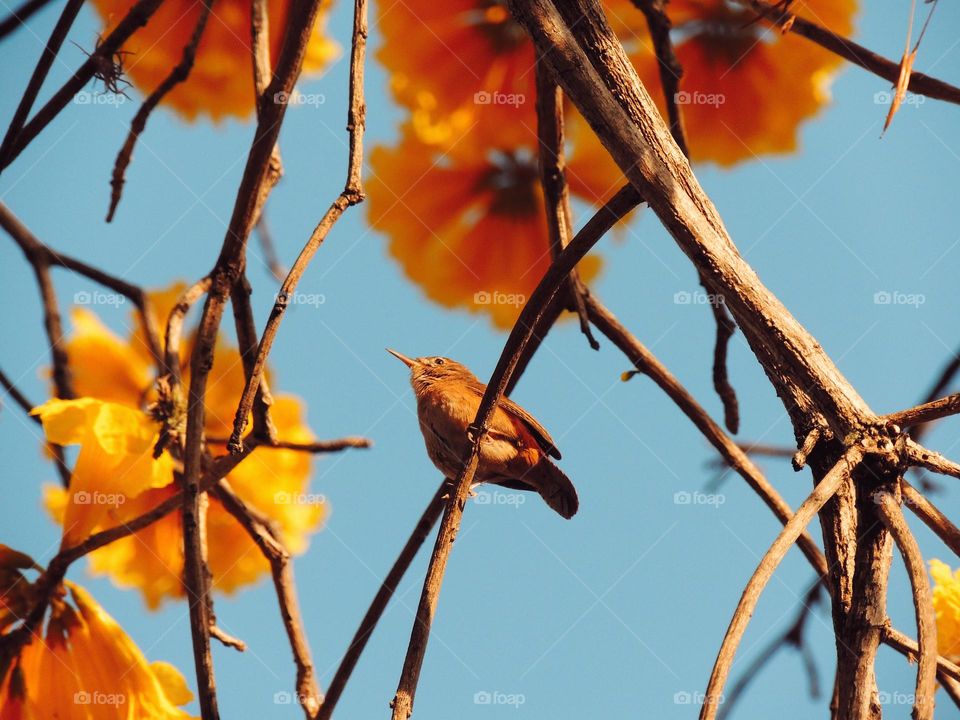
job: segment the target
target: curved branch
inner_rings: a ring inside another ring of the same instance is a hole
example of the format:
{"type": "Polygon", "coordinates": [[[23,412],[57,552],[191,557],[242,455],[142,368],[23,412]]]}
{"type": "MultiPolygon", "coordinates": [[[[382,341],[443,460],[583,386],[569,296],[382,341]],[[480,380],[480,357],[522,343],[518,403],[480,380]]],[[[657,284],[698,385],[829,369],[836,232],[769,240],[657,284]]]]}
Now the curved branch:
{"type": "Polygon", "coordinates": [[[956,555],[960,558],[960,530],[928,499],[905,480],[901,480],[901,485],[903,496],[904,504],[932,530],[956,555]]]}
{"type": "Polygon", "coordinates": [[[599,240],[609,227],[609,217],[620,217],[635,206],[635,192],[624,189],[615,195],[581,230],[550,266],[524,306],[506,342],[497,365],[487,386],[471,428],[471,449],[449,496],[438,536],[429,564],[397,691],[392,702],[394,720],[406,720],[412,712],[415,693],[445,570],[459,527],[465,502],[478,465],[480,443],[487,430],[487,426],[526,345],[534,334],[542,335],[541,325],[550,302],[571,271],[599,240]]]}
{"type": "Polygon", "coordinates": [[[435,493],[373,599],[335,673],[316,720],[330,720],[345,687],[370,637],[400,582],[442,513],[444,497],[448,491],[448,483],[444,481],[435,493]]]}
{"type": "Polygon", "coordinates": [[[716,716],[723,690],[737,649],[763,590],[789,549],[797,540],[806,526],[827,501],[831,499],[843,482],[849,479],[851,471],[862,459],[863,451],[856,447],[851,447],[819,483],[786,525],[766,553],[746,586],[723,641],[709,681],[700,715],[700,720],[713,720],[716,716]]]}
{"type": "Polygon", "coordinates": [[[918,630],[919,657],[913,715],[914,720],[932,720],[934,711],[937,673],[937,628],[928,576],[920,549],[903,516],[901,509],[890,493],[883,491],[876,494],[878,514],[893,538],[903,557],[911,583],[918,630]]]}

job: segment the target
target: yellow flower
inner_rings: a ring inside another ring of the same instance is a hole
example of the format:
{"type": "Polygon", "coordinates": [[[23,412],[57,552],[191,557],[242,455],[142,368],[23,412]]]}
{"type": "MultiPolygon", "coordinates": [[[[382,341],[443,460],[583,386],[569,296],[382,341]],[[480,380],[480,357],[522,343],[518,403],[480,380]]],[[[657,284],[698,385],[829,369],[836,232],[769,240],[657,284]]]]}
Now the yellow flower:
{"type": "MultiPolygon", "coordinates": [[[[77,392],[87,397],[79,402],[91,413],[109,413],[111,428],[122,420],[125,430],[138,433],[136,442],[126,434],[124,462],[132,468],[129,472],[142,472],[145,468],[128,455],[134,450],[143,450],[150,458],[158,426],[144,411],[154,398],[152,361],[138,321],[132,324],[126,341],[112,333],[94,314],[84,309],[73,314],[76,331],[67,344],[77,392]]],[[[76,471],[83,473],[83,482],[73,479],[70,492],[50,486],[45,496],[48,509],[74,539],[128,521],[147,512],[176,493],[171,467],[154,463],[151,479],[138,474],[135,481],[106,470],[106,459],[99,453],[88,453],[93,460],[81,463],[88,444],[97,451],[99,435],[90,435],[92,426],[83,425],[89,442],[82,445],[76,471]],[[100,493],[99,499],[107,501],[106,508],[81,506],[74,501],[77,492],[100,493]],[[74,525],[79,515],[82,531],[74,525]]],[[[326,506],[321,495],[309,495],[310,455],[286,449],[259,448],[226,477],[236,493],[247,503],[277,524],[291,552],[305,551],[308,536],[324,518],[326,506]]],[[[182,535],[180,513],[175,512],[134,534],[91,553],[90,566],[95,574],[109,575],[119,586],[138,588],[151,608],[157,607],[165,598],[182,597],[182,535]]],[[[214,589],[229,592],[254,582],[270,569],[243,527],[212,497],[207,514],[209,561],[214,589]]],[[[236,406],[244,384],[244,370],[237,350],[218,343],[208,385],[205,428],[209,448],[216,454],[226,453],[222,440],[229,435],[236,406]]],[[[303,404],[296,396],[277,394],[271,413],[280,438],[293,442],[309,442],[315,439],[305,422],[303,404]]],[[[183,287],[179,285],[150,297],[151,305],[162,325],[183,287]]],[[[68,415],[64,411],[56,428],[63,439],[81,443],[79,431],[72,436],[64,430],[68,415]]],[[[188,357],[193,342],[185,340],[182,355],[188,357]]],[[[184,388],[189,384],[189,367],[184,368],[184,388]]]]}
{"type": "Polygon", "coordinates": [[[155,460],[152,453],[159,437],[159,424],[143,412],[130,407],[90,398],[69,401],[54,399],[34,409],[31,414],[40,416],[48,442],[64,445],[80,445],[80,451],[72,474],[63,514],[63,545],[68,548],[82,541],[97,527],[103,527],[109,516],[109,525],[117,525],[118,508],[148,489],[163,487],[173,482],[172,462],[167,452],[155,460]]]}
{"type": "Polygon", "coordinates": [[[67,582],[75,608],[63,598],[55,598],[45,632],[34,638],[4,670],[0,682],[0,720],[21,720],[135,718],[139,720],[166,720],[191,718],[181,707],[194,699],[181,673],[170,664],[162,662],[148,663],[142,652],[123,630],[83,588],[67,582]]]}
{"type": "MultiPolygon", "coordinates": [[[[499,152],[450,154],[438,153],[408,130],[395,148],[375,147],[370,160],[376,172],[368,183],[368,217],[371,224],[388,234],[390,253],[400,262],[409,278],[419,285],[431,299],[447,307],[456,307],[489,314],[496,327],[511,328],[525,301],[551,263],[543,197],[535,157],[527,148],[499,152]]],[[[597,274],[600,260],[590,256],[580,263],[581,274],[587,281],[597,274]]]]}
{"type": "Polygon", "coordinates": [[[933,590],[933,603],[936,615],[937,630],[939,653],[955,661],[960,660],[960,570],[952,572],[948,564],[933,558],[930,562],[930,570],[935,584],[933,590]]]}
{"type": "MultiPolygon", "coordinates": [[[[247,0],[216,0],[207,24],[189,78],[174,88],[162,101],[190,121],[204,113],[216,121],[228,116],[247,117],[254,111],[253,72],[250,21],[251,3],[247,0]]],[[[193,0],[164,0],[145,27],[138,30],[125,44],[124,72],[143,93],[149,94],[157,88],[179,62],[197,23],[202,4],[193,0]]],[[[304,58],[304,73],[319,72],[338,54],[337,45],[325,36],[323,30],[329,10],[328,5],[322,9],[304,58]]],[[[278,56],[292,0],[268,0],[271,57],[275,60],[278,56]]],[[[127,14],[136,0],[94,0],[93,4],[104,23],[103,34],[108,34],[127,14]]]]}

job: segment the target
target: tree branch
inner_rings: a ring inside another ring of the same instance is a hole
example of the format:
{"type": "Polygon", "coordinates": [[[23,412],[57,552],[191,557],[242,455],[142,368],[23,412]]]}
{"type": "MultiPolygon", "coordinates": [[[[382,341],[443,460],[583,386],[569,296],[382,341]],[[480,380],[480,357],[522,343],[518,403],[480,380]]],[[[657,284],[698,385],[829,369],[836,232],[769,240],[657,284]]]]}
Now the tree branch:
{"type": "Polygon", "coordinates": [[[893,538],[903,557],[912,588],[918,631],[919,660],[913,710],[913,720],[931,720],[934,713],[937,671],[937,631],[931,592],[927,572],[920,549],[905,520],[899,505],[890,493],[881,490],[876,497],[878,514],[893,538]]]}
{"type": "Polygon", "coordinates": [[[861,461],[863,454],[859,448],[853,447],[847,450],[841,459],[816,486],[814,490],[783,529],[764,556],[746,586],[723,641],[706,690],[700,716],[700,720],[714,720],[721,701],[723,691],[736,651],[765,586],[791,546],[795,543],[806,526],[845,481],[849,481],[853,470],[861,461]]]}
{"type": "Polygon", "coordinates": [[[316,720],[330,720],[345,687],[368,641],[394,593],[441,514],[444,506],[443,499],[449,491],[448,483],[444,480],[429,503],[373,599],[336,671],[316,720]]]}
{"type": "Polygon", "coordinates": [[[356,0],[355,4],[350,73],[350,102],[347,126],[350,140],[347,179],[344,189],[334,201],[309,238],[282,285],[262,335],[251,373],[245,387],[235,416],[234,427],[228,447],[232,453],[242,450],[242,437],[253,401],[262,379],[267,357],[271,349],[286,309],[299,281],[313,257],[335,224],[348,208],[361,202],[364,198],[361,181],[363,132],[365,127],[364,68],[367,37],[367,0],[356,0]]]}

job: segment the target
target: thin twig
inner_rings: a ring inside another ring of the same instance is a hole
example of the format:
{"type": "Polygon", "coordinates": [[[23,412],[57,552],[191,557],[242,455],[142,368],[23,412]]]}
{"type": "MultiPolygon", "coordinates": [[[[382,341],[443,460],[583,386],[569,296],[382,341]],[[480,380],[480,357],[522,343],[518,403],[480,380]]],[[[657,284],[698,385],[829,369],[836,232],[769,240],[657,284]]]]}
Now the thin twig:
{"type": "Polygon", "coordinates": [[[54,250],[36,237],[10,210],[6,205],[0,202],[0,225],[18,242],[25,253],[29,253],[39,261],[51,267],[61,267],[83,276],[123,296],[132,302],[137,310],[151,354],[159,361],[161,353],[159,334],[155,318],[150,311],[147,293],[140,287],[77,259],[54,250]]]}
{"type": "MultiPolygon", "coordinates": [[[[538,63],[535,68],[537,97],[536,102],[538,147],[538,161],[541,185],[543,190],[550,245],[551,258],[555,259],[569,242],[572,235],[572,213],[566,176],[566,162],[564,148],[564,128],[562,91],[543,63],[538,63]]],[[[592,349],[599,350],[599,344],[592,334],[583,299],[588,292],[578,273],[575,269],[568,278],[567,291],[570,306],[578,315],[581,331],[592,349]]]]}
{"type": "Polygon", "coordinates": [[[15,385],[5,373],[0,368],[0,384],[19,407],[25,412],[27,416],[37,424],[43,424],[40,417],[31,413],[32,409],[35,407],[15,385]]]}
{"type": "Polygon", "coordinates": [[[13,143],[17,138],[35,103],[44,82],[83,4],[85,0],[68,0],[44,48],[11,120],[0,148],[0,167],[5,167],[7,158],[13,143]]]}
{"type": "Polygon", "coordinates": [[[183,51],[180,62],[175,66],[157,88],[145,99],[134,118],[125,141],[115,160],[111,181],[112,188],[109,208],[106,217],[106,222],[112,222],[123,191],[126,171],[133,157],[133,152],[138,138],[145,129],[148,120],[153,111],[169,92],[188,78],[194,63],[197,50],[211,12],[214,0],[203,0],[197,21],[191,36],[183,51]]]}
{"type": "Polygon", "coordinates": [[[54,118],[70,103],[73,98],[96,74],[104,61],[112,61],[114,55],[137,29],[145,25],[160,5],[163,0],[138,0],[114,29],[99,45],[74,74],[24,126],[10,146],[7,154],[0,163],[0,172],[16,159],[19,155],[54,118]]]}
{"type": "Polygon", "coordinates": [[[0,22],[0,41],[13,32],[26,24],[29,19],[35,13],[45,7],[51,0],[26,0],[22,4],[15,9],[11,11],[9,15],[0,22]]]}
{"type": "Polygon", "coordinates": [[[960,413],[960,393],[955,393],[948,396],[924,403],[915,407],[885,415],[881,419],[888,424],[906,428],[933,421],[960,413]]]}
{"type": "Polygon", "coordinates": [[[904,504],[934,532],[956,555],[960,558],[960,530],[928,499],[905,480],[901,480],[901,485],[904,504]]]}
{"type": "Polygon", "coordinates": [[[789,549],[794,545],[809,522],[836,492],[842,483],[848,480],[853,469],[864,456],[859,447],[851,447],[819,483],[786,525],[761,560],[755,572],[748,582],[724,638],[705,693],[700,715],[700,720],[713,720],[721,703],[723,689],[741,639],[752,616],[763,590],[789,549]]]}
{"type": "MultiPolygon", "coordinates": [[[[739,474],[770,508],[781,523],[787,523],[793,516],[792,510],[743,449],[739,447],[709,415],[693,396],[662,363],[628,330],[617,319],[595,296],[591,295],[586,304],[592,321],[605,336],[619,348],[641,373],[650,377],[694,424],[730,467],[739,474]]],[[[827,565],[817,545],[810,535],[805,532],[800,537],[799,546],[820,576],[827,573],[827,565]]]]}
{"type": "MultiPolygon", "coordinates": [[[[911,663],[915,662],[919,654],[919,650],[917,642],[894,628],[887,625],[883,630],[883,640],[885,644],[904,655],[911,663]]],[[[950,678],[960,682],[960,667],[948,659],[942,656],[937,656],[938,671],[950,678]]]]}
{"type": "Polygon", "coordinates": [[[908,439],[906,445],[908,458],[913,465],[926,468],[940,474],[951,476],[956,478],[960,478],[960,464],[959,464],[948,459],[939,453],[928,449],[908,439]]]}
{"type": "Polygon", "coordinates": [[[314,718],[323,701],[318,685],[298,603],[292,563],[289,552],[269,520],[258,513],[234,493],[225,479],[220,479],[213,491],[224,507],[242,525],[269,563],[283,622],[290,644],[297,670],[296,689],[298,701],[304,710],[307,720],[314,718]]]}
{"type": "Polygon", "coordinates": [[[820,695],[820,687],[815,662],[804,640],[804,633],[807,623],[820,599],[823,586],[822,578],[818,578],[800,601],[800,608],[794,620],[784,632],[769,642],[741,672],[739,678],[725,695],[723,704],[718,713],[718,720],[723,720],[730,716],[737,702],[753,680],[757,678],[761,671],[782,648],[794,647],[800,655],[808,678],[810,697],[816,700],[820,695]]]}
{"type": "MultiPolygon", "coordinates": [[[[747,3],[763,17],[772,23],[783,27],[786,22],[793,18],[788,30],[808,39],[827,50],[864,69],[895,84],[900,74],[900,65],[871,51],[848,38],[833,32],[815,23],[795,15],[784,8],[784,3],[769,3],[762,0],[746,0],[747,3]]],[[[915,73],[911,74],[908,89],[913,93],[956,104],[960,103],[960,88],[921,73],[915,73]]]]}
{"type": "MultiPolygon", "coordinates": [[[[231,299],[239,350],[244,370],[245,381],[249,381],[254,369],[258,337],[250,299],[252,290],[245,272],[241,272],[231,292],[231,299]]],[[[253,434],[271,443],[276,440],[277,431],[269,412],[274,400],[265,376],[259,385],[253,407],[253,434]]]]}
{"type": "Polygon", "coordinates": [[[330,720],[341,695],[368,641],[394,593],[441,514],[443,509],[443,499],[449,491],[449,484],[444,480],[427,506],[393,565],[381,584],[350,643],[336,671],[316,720],[330,720]]]}
{"type": "Polygon", "coordinates": [[[276,247],[264,209],[261,214],[256,226],[255,231],[268,268],[273,276],[278,282],[282,282],[287,275],[288,271],[281,262],[277,253],[276,247]]]}
{"type": "Polygon", "coordinates": [[[901,552],[911,584],[918,629],[918,640],[919,654],[916,687],[913,706],[913,720],[931,720],[934,714],[937,668],[937,628],[927,570],[918,544],[908,526],[898,503],[889,492],[881,491],[876,494],[877,512],[901,552]]]}
{"type": "MultiPolygon", "coordinates": [[[[318,454],[342,451],[348,449],[359,449],[372,447],[373,443],[369,438],[356,436],[350,436],[342,438],[309,442],[296,442],[280,440],[272,440],[262,439],[257,446],[266,449],[283,449],[314,454],[318,454]]],[[[207,437],[207,443],[227,445],[228,438],[207,437]]]]}
{"type": "MultiPolygon", "coordinates": [[[[116,526],[94,533],[76,545],[62,549],[52,558],[47,567],[34,584],[35,602],[19,627],[0,637],[0,654],[9,657],[17,654],[20,648],[36,633],[54,593],[62,581],[70,565],[90,553],[146,528],[180,508],[184,494],[180,491],[134,519],[116,526]]],[[[250,443],[242,455],[226,455],[216,458],[207,469],[202,479],[202,487],[207,490],[216,482],[229,473],[257,447],[255,443],[250,443]]]]}
{"type": "Polygon", "coordinates": [[[348,208],[361,202],[364,197],[361,178],[366,107],[364,99],[364,71],[367,37],[367,0],[356,0],[354,9],[347,130],[349,134],[349,153],[347,177],[344,189],[333,202],[309,238],[282,285],[261,337],[252,371],[244,389],[235,417],[233,430],[228,448],[232,452],[238,452],[242,447],[242,437],[253,401],[262,379],[267,357],[271,349],[286,309],[299,281],[313,257],[335,224],[348,208]]]}
{"type": "MultiPolygon", "coordinates": [[[[936,379],[920,403],[925,404],[941,397],[951,384],[960,370],[960,351],[955,351],[949,361],[944,365],[936,379]]],[[[910,428],[910,435],[914,440],[919,441],[924,434],[934,425],[930,424],[922,424],[910,428]]]]}

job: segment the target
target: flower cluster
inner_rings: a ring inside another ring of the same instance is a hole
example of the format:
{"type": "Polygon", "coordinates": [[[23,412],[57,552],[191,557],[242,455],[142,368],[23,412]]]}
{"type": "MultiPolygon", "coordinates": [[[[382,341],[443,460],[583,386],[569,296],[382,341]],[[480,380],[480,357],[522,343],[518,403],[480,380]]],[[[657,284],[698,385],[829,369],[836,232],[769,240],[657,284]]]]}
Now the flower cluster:
{"type": "MultiPolygon", "coordinates": [[[[139,718],[145,720],[185,720],[191,716],[181,708],[194,698],[177,668],[164,662],[149,663],[139,648],[83,587],[67,582],[50,597],[50,610],[44,624],[15,655],[0,657],[0,720],[43,720],[50,718],[139,718]]],[[[4,601],[0,606],[0,638],[7,634],[35,597],[34,587],[24,575],[27,570],[41,570],[28,556],[0,544],[0,588],[4,601]]]]}
{"type": "MultiPolygon", "coordinates": [[[[375,148],[371,160],[375,175],[369,183],[369,221],[389,237],[389,251],[430,298],[445,306],[489,313],[497,327],[510,327],[520,309],[514,305],[475,302],[476,296],[528,296],[549,263],[548,240],[537,168],[535,52],[532,44],[500,0],[452,0],[442,3],[414,0],[379,5],[377,21],[384,40],[377,57],[389,73],[391,92],[407,114],[395,146],[375,148]]],[[[794,152],[800,125],[828,102],[828,85],[839,64],[838,58],[805,40],[769,27],[741,5],[725,0],[674,0],[667,5],[677,57],[684,71],[677,97],[692,159],[727,166],[758,156],[794,152]]],[[[568,181],[575,198],[591,206],[603,203],[623,182],[623,176],[584,121],[568,107],[568,181]]],[[[658,64],[643,15],[629,0],[607,0],[604,4],[612,28],[620,37],[639,76],[665,115],[658,64]]],[[[850,32],[855,0],[795,0],[789,9],[841,33],[850,32]]],[[[580,269],[588,279],[598,271],[598,260],[580,269]]]]}
{"type": "MultiPolygon", "coordinates": [[[[74,384],[80,400],[52,400],[33,411],[41,418],[48,441],[81,447],[68,490],[50,486],[45,497],[49,511],[63,524],[63,547],[73,546],[95,531],[117,526],[149,511],[176,493],[172,459],[167,451],[155,460],[153,454],[162,426],[148,411],[155,397],[153,363],[138,320],[126,339],[114,335],[88,308],[73,309],[74,333],[65,346],[74,370],[74,384]]],[[[277,502],[278,496],[305,496],[309,488],[310,456],[288,449],[260,448],[230,472],[226,479],[242,500],[275,523],[292,553],[305,551],[308,536],[326,514],[324,502],[277,502]]],[[[184,596],[181,515],[176,511],[139,531],[90,554],[92,571],[109,576],[121,586],[138,588],[151,608],[166,598],[184,596]]],[[[251,583],[270,568],[243,528],[213,497],[207,508],[208,560],[215,590],[229,592],[251,583]]],[[[205,430],[210,451],[222,454],[245,378],[239,352],[219,341],[208,383],[205,430]]],[[[303,420],[304,410],[298,397],[277,395],[271,413],[280,437],[291,442],[309,442],[315,438],[303,420]]],[[[184,288],[178,285],[150,297],[156,317],[165,319],[184,288]]],[[[189,383],[188,361],[191,342],[182,349],[184,383],[189,383]]]]}

